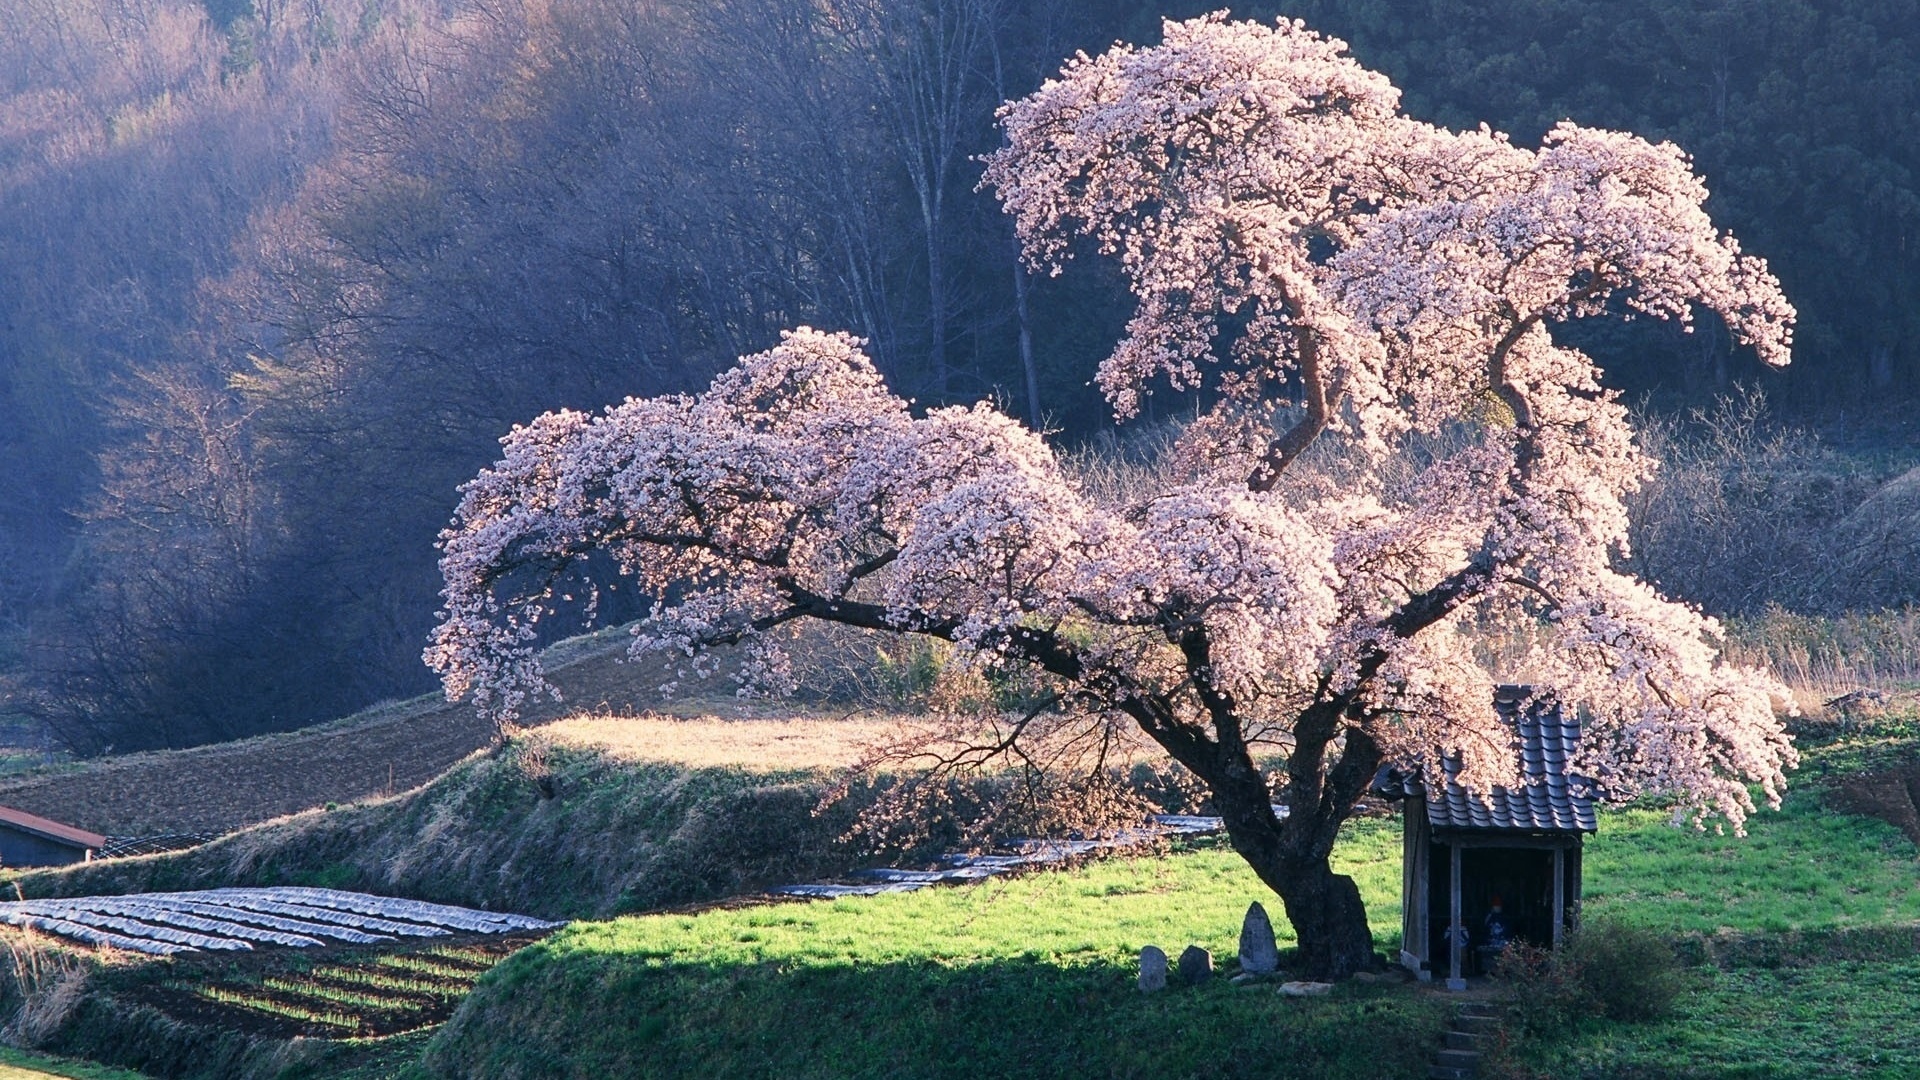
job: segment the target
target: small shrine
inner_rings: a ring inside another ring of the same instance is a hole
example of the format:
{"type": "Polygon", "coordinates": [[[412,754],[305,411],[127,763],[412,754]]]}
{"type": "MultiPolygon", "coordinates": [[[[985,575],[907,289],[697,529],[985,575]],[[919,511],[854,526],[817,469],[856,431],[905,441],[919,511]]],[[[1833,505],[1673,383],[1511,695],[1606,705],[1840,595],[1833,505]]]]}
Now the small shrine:
{"type": "Polygon", "coordinates": [[[1401,962],[1423,980],[1444,976],[1450,989],[1463,989],[1466,977],[1486,974],[1500,951],[1514,940],[1554,948],[1578,922],[1581,890],[1581,856],[1585,836],[1596,831],[1595,784],[1568,771],[1580,737],[1579,723],[1550,701],[1530,698],[1527,687],[1503,686],[1495,693],[1494,708],[1515,730],[1522,785],[1474,794],[1457,783],[1458,761],[1447,761],[1445,778],[1435,785],[1422,776],[1386,771],[1376,783],[1377,794],[1404,800],[1403,932],[1401,962]]]}

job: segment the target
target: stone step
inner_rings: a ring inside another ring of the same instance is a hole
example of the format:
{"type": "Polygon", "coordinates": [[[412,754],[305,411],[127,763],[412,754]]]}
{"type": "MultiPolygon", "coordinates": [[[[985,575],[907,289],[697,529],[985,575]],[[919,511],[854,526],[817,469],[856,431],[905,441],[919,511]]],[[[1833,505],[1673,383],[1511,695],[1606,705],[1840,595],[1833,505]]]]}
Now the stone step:
{"type": "Polygon", "coordinates": [[[1488,1037],[1484,1035],[1455,1030],[1446,1032],[1445,1037],[1445,1045],[1447,1049],[1477,1051],[1482,1049],[1488,1037]]]}
{"type": "Polygon", "coordinates": [[[1430,1080],[1475,1080],[1477,1073],[1477,1069],[1452,1067],[1439,1065],[1432,1065],[1427,1075],[1430,1080]]]}
{"type": "Polygon", "coordinates": [[[1467,1017],[1490,1017],[1497,1018],[1501,1016],[1503,1012],[1502,1006],[1488,1002],[1461,1002],[1456,1005],[1456,1016],[1467,1017]]]}
{"type": "Polygon", "coordinates": [[[1490,1033],[1499,1029],[1500,1023],[1497,1017],[1485,1016],[1458,1016],[1453,1022],[1453,1030],[1475,1034],[1490,1033]]]}
{"type": "Polygon", "coordinates": [[[1477,1069],[1481,1055],[1476,1051],[1453,1049],[1442,1049],[1435,1055],[1434,1064],[1444,1067],[1462,1068],[1472,1070],[1477,1069]]]}

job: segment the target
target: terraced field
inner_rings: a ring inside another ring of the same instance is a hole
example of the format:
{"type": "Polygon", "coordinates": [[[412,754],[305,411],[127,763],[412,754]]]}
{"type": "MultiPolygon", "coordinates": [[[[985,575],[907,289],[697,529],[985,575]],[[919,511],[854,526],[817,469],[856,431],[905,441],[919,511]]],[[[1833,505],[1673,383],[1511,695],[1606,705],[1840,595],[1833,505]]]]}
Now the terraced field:
{"type": "Polygon", "coordinates": [[[536,933],[507,936],[465,936],[456,940],[383,951],[343,948],[318,956],[280,951],[180,965],[169,976],[123,990],[126,997],[188,1023],[277,1039],[301,1037],[327,1039],[386,1037],[442,1024],[485,972],[512,952],[543,935],[536,933]]]}

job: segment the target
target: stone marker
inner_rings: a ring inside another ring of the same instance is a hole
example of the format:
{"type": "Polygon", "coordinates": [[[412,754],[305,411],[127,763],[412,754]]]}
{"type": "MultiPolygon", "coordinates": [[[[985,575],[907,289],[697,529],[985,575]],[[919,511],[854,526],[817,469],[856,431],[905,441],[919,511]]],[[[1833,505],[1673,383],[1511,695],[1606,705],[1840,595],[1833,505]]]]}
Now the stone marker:
{"type": "Polygon", "coordinates": [[[1182,953],[1178,961],[1178,971],[1183,980],[1189,985],[1197,985],[1208,980],[1213,972],[1212,956],[1209,951],[1196,945],[1189,945],[1182,953]]]}
{"type": "Polygon", "coordinates": [[[1321,982],[1303,981],[1292,981],[1281,984],[1280,993],[1285,996],[1296,997],[1318,996],[1328,994],[1333,988],[1333,984],[1321,982]]]}
{"type": "Polygon", "coordinates": [[[1260,902],[1251,903],[1244,919],[1239,941],[1239,962],[1241,971],[1256,974],[1271,974],[1278,969],[1279,957],[1274,931],[1269,917],[1260,902]]]}
{"type": "Polygon", "coordinates": [[[1150,993],[1164,989],[1167,985],[1168,965],[1168,958],[1164,951],[1156,946],[1149,945],[1142,948],[1140,952],[1140,973],[1138,979],[1140,991],[1150,993]]]}

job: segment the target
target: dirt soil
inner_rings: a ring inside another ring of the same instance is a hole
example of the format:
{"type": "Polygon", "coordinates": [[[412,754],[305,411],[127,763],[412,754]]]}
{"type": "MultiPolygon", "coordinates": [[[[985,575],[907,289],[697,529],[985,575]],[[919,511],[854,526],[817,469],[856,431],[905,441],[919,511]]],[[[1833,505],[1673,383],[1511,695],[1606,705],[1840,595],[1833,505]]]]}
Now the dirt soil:
{"type": "MultiPolygon", "coordinates": [[[[337,722],[293,732],[180,751],[154,752],[61,766],[0,780],[0,804],[112,836],[223,832],[330,803],[344,804],[418,787],[492,740],[495,730],[466,704],[451,705],[433,695],[375,708],[337,722]]],[[[552,680],[562,691],[564,702],[542,701],[527,710],[525,723],[540,723],[587,710],[620,713],[658,708],[662,672],[645,665],[617,662],[624,638],[601,635],[598,643],[563,643],[559,665],[550,658],[552,680]]],[[[691,688],[674,711],[713,712],[728,707],[720,686],[691,688]]]]}

